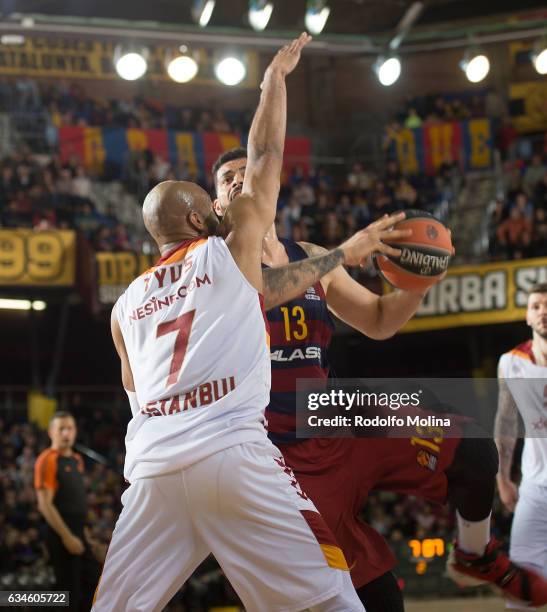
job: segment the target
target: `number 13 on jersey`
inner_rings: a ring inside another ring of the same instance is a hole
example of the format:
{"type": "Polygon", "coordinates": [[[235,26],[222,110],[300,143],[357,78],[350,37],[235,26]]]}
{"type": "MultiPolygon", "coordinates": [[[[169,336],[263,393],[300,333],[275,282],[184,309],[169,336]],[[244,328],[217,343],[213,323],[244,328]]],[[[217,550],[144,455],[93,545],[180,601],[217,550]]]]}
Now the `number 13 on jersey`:
{"type": "Polygon", "coordinates": [[[308,335],[308,328],[305,319],[305,314],[304,309],[300,306],[294,306],[291,311],[288,307],[281,307],[280,309],[283,314],[285,334],[286,341],[291,341],[291,339],[300,340],[304,340],[308,335]]]}

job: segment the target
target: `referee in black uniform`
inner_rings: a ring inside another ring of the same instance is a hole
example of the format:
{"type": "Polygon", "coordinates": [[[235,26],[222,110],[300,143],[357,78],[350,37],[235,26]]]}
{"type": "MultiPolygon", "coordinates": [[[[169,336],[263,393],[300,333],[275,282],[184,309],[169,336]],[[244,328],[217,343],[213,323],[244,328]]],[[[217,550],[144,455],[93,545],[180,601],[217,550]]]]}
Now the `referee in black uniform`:
{"type": "Polygon", "coordinates": [[[90,610],[93,591],[99,576],[99,566],[85,542],[84,528],[87,511],[86,495],[83,478],[84,466],[82,458],[73,448],[77,433],[75,418],[69,412],[59,411],[54,414],[49,425],[50,447],[42,452],[36,460],[34,478],[38,507],[48,524],[47,547],[55,574],[57,591],[69,591],[70,611],[90,610]]]}

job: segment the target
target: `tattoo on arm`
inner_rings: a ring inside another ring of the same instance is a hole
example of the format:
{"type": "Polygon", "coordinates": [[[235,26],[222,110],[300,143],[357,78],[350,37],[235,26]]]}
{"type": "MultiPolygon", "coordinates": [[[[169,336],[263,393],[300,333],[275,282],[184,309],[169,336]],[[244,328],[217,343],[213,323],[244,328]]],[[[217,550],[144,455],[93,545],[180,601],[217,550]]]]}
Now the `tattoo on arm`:
{"type": "Polygon", "coordinates": [[[499,391],[498,408],[495,421],[494,431],[495,441],[498,448],[500,465],[499,470],[500,475],[505,478],[510,478],[513,455],[519,428],[518,417],[518,409],[513,397],[505,380],[502,378],[499,379],[499,391]]]}
{"type": "Polygon", "coordinates": [[[304,293],[306,289],[316,283],[327,273],[344,263],[344,252],[338,248],[330,252],[289,264],[285,266],[263,270],[264,301],[266,310],[287,302],[304,293]]]}

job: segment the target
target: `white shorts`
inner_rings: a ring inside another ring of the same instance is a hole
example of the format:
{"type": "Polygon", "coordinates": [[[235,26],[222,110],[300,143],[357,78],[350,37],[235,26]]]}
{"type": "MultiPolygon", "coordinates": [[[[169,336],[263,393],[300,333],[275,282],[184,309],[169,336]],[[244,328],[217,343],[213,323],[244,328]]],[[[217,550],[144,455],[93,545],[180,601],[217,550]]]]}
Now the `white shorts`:
{"type": "MultiPolygon", "coordinates": [[[[519,497],[515,511],[511,530],[510,547],[510,558],[516,563],[534,570],[547,578],[547,488],[533,483],[522,483],[519,489],[519,497]]],[[[513,609],[534,609],[523,607],[513,603],[508,603],[507,607],[513,609]]]]}
{"type": "Polygon", "coordinates": [[[115,527],[93,607],[93,611],[138,611],[149,612],[162,610],[200,563],[212,552],[249,612],[299,611],[349,592],[345,604],[320,609],[363,610],[352,585],[344,556],[313,504],[301,490],[290,469],[286,468],[279,452],[269,441],[248,443],[223,450],[183,470],[160,476],[135,480],[122,496],[123,509],[115,527]]]}

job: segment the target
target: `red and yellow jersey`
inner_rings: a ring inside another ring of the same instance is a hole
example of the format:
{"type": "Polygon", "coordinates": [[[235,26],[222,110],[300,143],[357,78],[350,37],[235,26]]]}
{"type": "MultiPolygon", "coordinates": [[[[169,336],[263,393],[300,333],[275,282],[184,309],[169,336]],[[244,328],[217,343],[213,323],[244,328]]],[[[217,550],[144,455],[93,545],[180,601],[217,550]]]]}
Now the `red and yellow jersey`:
{"type": "Polygon", "coordinates": [[[523,482],[531,482],[543,486],[547,486],[547,367],[537,365],[532,349],[532,339],[519,345],[512,350],[502,355],[499,362],[499,370],[502,377],[507,380],[507,384],[519,411],[525,428],[525,438],[521,466],[523,482]]]}
{"type": "Polygon", "coordinates": [[[268,334],[260,296],[240,271],[223,239],[212,237],[182,243],[158,261],[157,265],[135,280],[117,302],[116,313],[122,332],[133,375],[139,407],[128,427],[125,475],[128,480],[157,475],[182,468],[228,446],[264,436],[263,413],[269,399],[270,377],[268,334]]]}

